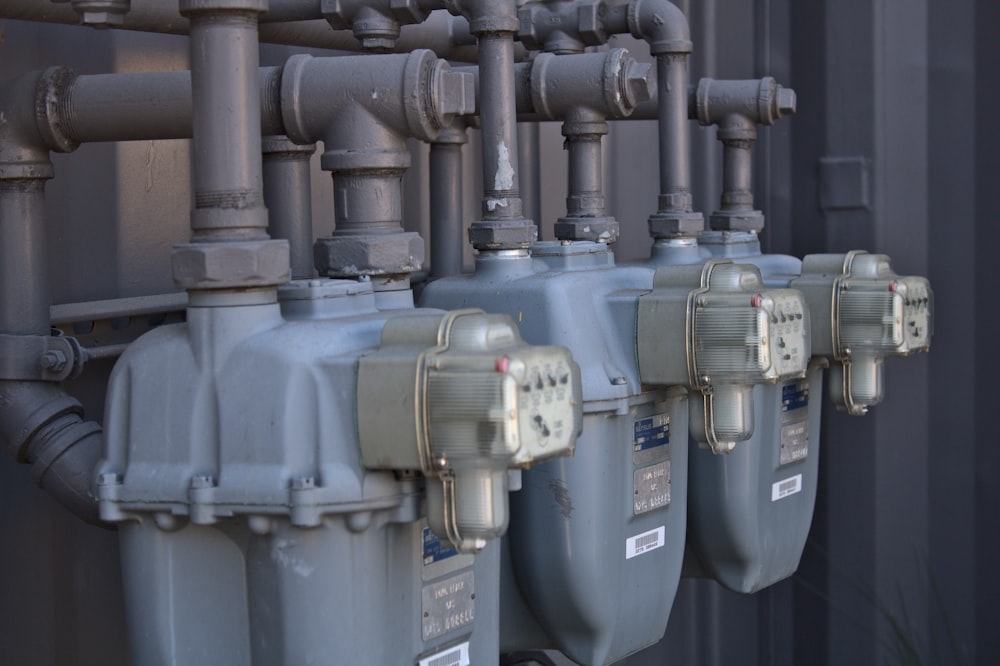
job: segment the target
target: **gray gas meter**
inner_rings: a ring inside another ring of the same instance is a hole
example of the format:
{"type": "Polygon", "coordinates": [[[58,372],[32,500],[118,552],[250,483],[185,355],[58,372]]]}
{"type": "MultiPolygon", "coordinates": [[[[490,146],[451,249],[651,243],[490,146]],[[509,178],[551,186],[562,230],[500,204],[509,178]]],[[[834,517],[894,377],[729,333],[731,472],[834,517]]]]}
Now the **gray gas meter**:
{"type": "Polygon", "coordinates": [[[790,284],[802,292],[810,304],[814,331],[813,353],[832,360],[829,381],[830,394],[838,408],[854,415],[865,414],[869,407],[879,403],[883,395],[883,359],[889,356],[904,356],[929,349],[933,323],[933,295],[927,279],[915,276],[901,277],[892,270],[889,256],[857,250],[844,254],[810,255],[804,258],[801,276],[790,284]]]}
{"type": "Polygon", "coordinates": [[[529,346],[521,338],[510,316],[488,315],[475,309],[425,315],[387,321],[379,350],[360,359],[358,371],[358,429],[363,462],[369,469],[406,469],[422,471],[427,478],[427,517],[432,530],[462,552],[475,552],[506,531],[508,520],[507,469],[522,467],[553,457],[571,455],[582,423],[580,373],[568,350],[558,346],[529,346]]]}
{"type": "Polygon", "coordinates": [[[809,312],[802,295],[792,289],[767,289],[756,266],[734,264],[727,260],[711,260],[702,265],[661,267],[655,274],[653,291],[639,299],[637,337],[639,366],[644,385],[684,385],[701,395],[701,400],[691,400],[691,435],[717,453],[726,453],[753,434],[753,386],[804,376],[810,356],[809,312]]]}

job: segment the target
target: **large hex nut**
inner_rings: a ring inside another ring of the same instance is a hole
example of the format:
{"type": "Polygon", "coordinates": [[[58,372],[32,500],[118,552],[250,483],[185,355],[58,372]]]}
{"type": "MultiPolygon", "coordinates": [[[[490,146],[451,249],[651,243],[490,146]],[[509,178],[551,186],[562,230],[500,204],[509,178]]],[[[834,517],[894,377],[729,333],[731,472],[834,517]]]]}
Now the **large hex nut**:
{"type": "Polygon", "coordinates": [[[314,246],[315,265],[319,274],[334,277],[346,277],[386,275],[412,273],[420,270],[424,260],[424,243],[419,234],[410,232],[360,235],[336,235],[318,240],[314,246]]]}
{"type": "Polygon", "coordinates": [[[287,240],[264,240],[237,242],[207,242],[179,245],[174,248],[172,258],[174,280],[178,287],[185,289],[221,289],[272,286],[286,283],[290,278],[289,247],[287,240]]]}
{"type": "Polygon", "coordinates": [[[470,242],[476,250],[495,250],[528,249],[537,239],[537,227],[529,220],[518,219],[514,220],[494,221],[478,221],[473,223],[468,232],[470,242]]]}
{"type": "Polygon", "coordinates": [[[651,215],[648,221],[650,235],[654,238],[668,238],[695,235],[704,230],[704,219],[700,212],[659,212],[651,215]]]}
{"type": "Polygon", "coordinates": [[[718,211],[713,213],[710,217],[710,226],[712,230],[721,231],[749,231],[758,232],[764,229],[764,216],[762,212],[758,210],[742,210],[740,211],[718,211]]]}
{"type": "Polygon", "coordinates": [[[608,243],[613,243],[618,240],[620,232],[620,225],[615,218],[610,216],[588,217],[568,217],[558,218],[554,226],[554,233],[556,238],[562,240],[581,240],[608,243]]]}

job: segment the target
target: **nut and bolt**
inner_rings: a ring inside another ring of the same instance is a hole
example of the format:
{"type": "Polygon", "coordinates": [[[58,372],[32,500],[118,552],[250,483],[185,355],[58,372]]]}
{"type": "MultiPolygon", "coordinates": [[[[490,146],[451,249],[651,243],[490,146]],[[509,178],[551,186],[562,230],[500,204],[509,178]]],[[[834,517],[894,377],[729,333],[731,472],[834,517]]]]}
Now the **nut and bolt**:
{"type": "Polygon", "coordinates": [[[794,114],[796,111],[796,95],[793,89],[778,86],[776,98],[776,103],[777,117],[781,117],[794,114]]]}
{"type": "Polygon", "coordinates": [[[60,372],[66,367],[67,361],[66,355],[61,350],[51,350],[43,353],[39,359],[39,363],[42,368],[54,372],[60,372]]]}

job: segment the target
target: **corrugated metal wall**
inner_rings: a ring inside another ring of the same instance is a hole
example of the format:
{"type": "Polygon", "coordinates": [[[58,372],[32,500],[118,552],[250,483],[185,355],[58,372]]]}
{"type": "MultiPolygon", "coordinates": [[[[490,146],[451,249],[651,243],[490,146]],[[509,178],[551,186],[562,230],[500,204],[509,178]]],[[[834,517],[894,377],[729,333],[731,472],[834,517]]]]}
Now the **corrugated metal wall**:
{"type": "MultiPolygon", "coordinates": [[[[864,419],[825,413],[820,492],[811,539],[798,575],[755,596],[735,595],[705,581],[684,581],[664,642],[626,661],[630,664],[1000,664],[1000,568],[1000,438],[996,427],[993,385],[1000,373],[993,291],[1000,287],[993,265],[1000,254],[994,183],[1000,176],[1000,127],[993,118],[1000,99],[998,80],[1000,7],[992,0],[755,0],[685,1],[696,43],[693,77],[739,78],[772,75],[798,92],[799,115],[761,133],[755,156],[757,203],[766,213],[765,250],[798,254],[863,248],[892,255],[898,272],[929,275],[935,288],[937,322],[932,354],[887,364],[887,400],[864,419]],[[869,198],[820,208],[824,158],[850,158],[861,168],[869,198]]],[[[56,303],[170,292],[169,247],[186,237],[189,185],[186,141],[85,146],[56,160],[57,178],[48,185],[53,296],[56,303]]],[[[126,662],[115,536],[76,523],[32,485],[28,472],[4,457],[0,464],[0,662],[12,664],[117,664],[126,662]]],[[[0,79],[54,64],[69,64],[81,73],[186,67],[186,39],[0,21],[0,79]]],[[[609,207],[623,224],[619,259],[640,258],[649,251],[644,222],[655,205],[656,167],[651,121],[613,123],[606,150],[609,207]]],[[[565,160],[557,125],[537,129],[543,235],[563,209],[565,160]]],[[[694,128],[696,206],[707,213],[715,207],[720,189],[720,148],[712,130],[694,128]]],[[[414,168],[405,181],[410,226],[427,230],[426,147],[414,146],[414,168]]],[[[93,417],[101,411],[107,363],[93,364],[73,388],[93,417]]],[[[317,235],[332,227],[329,177],[317,170],[313,181],[317,235]]],[[[293,49],[265,46],[262,61],[280,63],[293,49]]],[[[477,208],[475,175],[466,184],[469,220],[477,208]]],[[[476,158],[473,136],[466,159],[476,158]]]]}

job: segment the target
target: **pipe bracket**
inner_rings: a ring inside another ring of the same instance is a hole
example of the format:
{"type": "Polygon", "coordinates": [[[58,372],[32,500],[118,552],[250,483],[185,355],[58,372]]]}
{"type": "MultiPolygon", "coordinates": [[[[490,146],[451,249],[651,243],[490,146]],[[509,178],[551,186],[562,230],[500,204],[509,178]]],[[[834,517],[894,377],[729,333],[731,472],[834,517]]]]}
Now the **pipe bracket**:
{"type": "Polygon", "coordinates": [[[0,380],[43,381],[58,382],[78,376],[88,355],[75,338],[65,336],[57,329],[53,329],[50,336],[32,335],[10,335],[0,334],[0,380]]]}

